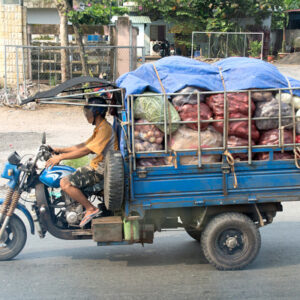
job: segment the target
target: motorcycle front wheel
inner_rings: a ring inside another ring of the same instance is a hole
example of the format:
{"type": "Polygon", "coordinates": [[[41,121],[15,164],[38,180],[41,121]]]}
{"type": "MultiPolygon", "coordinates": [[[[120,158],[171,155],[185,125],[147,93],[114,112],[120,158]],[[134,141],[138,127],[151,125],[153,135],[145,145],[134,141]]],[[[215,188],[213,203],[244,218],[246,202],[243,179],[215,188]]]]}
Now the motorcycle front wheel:
{"type": "Polygon", "coordinates": [[[21,219],[16,215],[14,213],[10,219],[1,240],[0,241],[0,261],[10,260],[11,259],[18,255],[24,247],[27,239],[27,234],[25,226],[21,219]]]}

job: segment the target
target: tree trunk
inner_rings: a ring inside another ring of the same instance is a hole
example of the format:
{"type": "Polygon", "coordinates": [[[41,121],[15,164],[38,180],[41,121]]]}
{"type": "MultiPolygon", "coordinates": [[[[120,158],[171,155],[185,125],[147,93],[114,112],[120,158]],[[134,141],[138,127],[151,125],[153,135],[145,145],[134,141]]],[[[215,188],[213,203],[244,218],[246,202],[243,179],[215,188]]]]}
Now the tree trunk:
{"type": "MultiPolygon", "coordinates": [[[[63,40],[68,43],[67,26],[67,16],[66,14],[73,9],[72,5],[72,1],[68,0],[55,0],[55,3],[60,15],[61,22],[60,29],[61,43],[63,40]],[[64,30],[64,23],[66,26],[64,30]],[[62,33],[64,32],[65,34],[62,33]]],[[[81,29],[79,24],[72,24],[74,30],[76,41],[77,44],[79,48],[79,52],[82,66],[82,75],[87,76],[88,74],[87,61],[83,44],[82,38],[81,29]]],[[[62,57],[62,77],[64,73],[64,71],[66,75],[68,69],[64,68],[69,68],[68,51],[63,51],[62,49],[61,53],[62,57]],[[65,60],[64,66],[63,64],[63,60],[65,60]]]]}
{"type": "Polygon", "coordinates": [[[60,37],[61,47],[65,47],[60,50],[61,54],[61,77],[62,83],[70,78],[70,66],[69,55],[68,44],[69,46],[68,39],[68,35],[67,24],[68,22],[66,13],[64,12],[59,11],[60,19],[60,37]]]}
{"type": "Polygon", "coordinates": [[[75,36],[77,44],[79,48],[79,52],[82,66],[82,75],[87,76],[89,75],[88,72],[87,60],[83,43],[82,39],[81,28],[80,30],[80,25],[76,24],[72,24],[74,31],[75,36]]]}
{"type": "MultiPolygon", "coordinates": [[[[88,74],[87,59],[85,54],[85,50],[83,45],[81,29],[79,24],[72,23],[76,40],[76,42],[79,48],[79,52],[82,66],[82,75],[86,76],[90,75],[88,74]]],[[[62,1],[65,2],[68,11],[69,11],[73,9],[70,0],[66,0],[62,1]]],[[[57,1],[59,0],[55,0],[57,1]]]]}

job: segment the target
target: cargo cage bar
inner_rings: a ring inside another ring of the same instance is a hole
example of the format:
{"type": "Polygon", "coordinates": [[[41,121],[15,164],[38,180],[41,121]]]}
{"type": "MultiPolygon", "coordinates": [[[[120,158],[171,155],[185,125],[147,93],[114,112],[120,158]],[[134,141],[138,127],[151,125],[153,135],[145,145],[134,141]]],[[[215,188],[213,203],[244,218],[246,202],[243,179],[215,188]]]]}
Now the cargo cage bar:
{"type": "MultiPolygon", "coordinates": [[[[135,124],[134,113],[134,98],[142,95],[140,94],[134,94],[128,95],[127,102],[128,107],[127,114],[128,125],[127,132],[131,142],[131,150],[133,161],[133,170],[136,170],[136,159],[142,157],[164,157],[172,155],[175,152],[179,156],[186,154],[193,155],[197,154],[198,158],[198,167],[202,168],[202,152],[209,154],[222,154],[226,150],[231,150],[232,153],[248,153],[248,165],[252,164],[252,157],[251,153],[265,152],[271,149],[274,151],[295,150],[296,146],[300,146],[300,143],[295,143],[296,139],[296,123],[300,122],[300,117],[296,118],[294,101],[291,101],[292,111],[292,116],[282,116],[281,108],[282,102],[282,92],[289,93],[293,96],[293,90],[300,90],[300,87],[289,87],[287,88],[253,89],[228,91],[198,91],[191,93],[171,93],[161,94],[153,93],[143,94],[143,97],[160,96],[164,99],[164,119],[160,122],[146,122],[135,124]],[[184,149],[179,151],[175,151],[169,148],[168,143],[168,126],[173,124],[198,124],[198,150],[192,149],[184,149]],[[168,116],[167,110],[169,96],[186,95],[194,95],[197,94],[197,104],[198,108],[197,117],[197,121],[184,121],[172,122],[172,120],[167,120],[168,116]],[[135,151],[135,126],[140,126],[143,125],[164,125],[164,149],[153,151],[135,151]],[[279,102],[278,117],[252,117],[252,101],[251,94],[255,92],[274,92],[279,93],[279,102]],[[273,120],[278,120],[279,140],[277,145],[256,145],[252,146],[252,121],[261,120],[273,120]],[[201,120],[200,95],[213,95],[215,94],[224,94],[224,118],[216,120],[201,120]],[[223,146],[214,148],[201,148],[201,123],[213,123],[216,122],[223,122],[223,146]],[[228,126],[230,121],[248,121],[248,146],[228,147],[228,126]],[[248,93],[248,118],[228,118],[229,113],[227,97],[227,93],[248,93]],[[288,144],[282,141],[282,134],[284,134],[282,124],[282,119],[292,119],[293,122],[283,127],[289,127],[293,126],[293,144],[288,144]]],[[[269,152],[269,160],[273,158],[273,152],[269,152]]]]}

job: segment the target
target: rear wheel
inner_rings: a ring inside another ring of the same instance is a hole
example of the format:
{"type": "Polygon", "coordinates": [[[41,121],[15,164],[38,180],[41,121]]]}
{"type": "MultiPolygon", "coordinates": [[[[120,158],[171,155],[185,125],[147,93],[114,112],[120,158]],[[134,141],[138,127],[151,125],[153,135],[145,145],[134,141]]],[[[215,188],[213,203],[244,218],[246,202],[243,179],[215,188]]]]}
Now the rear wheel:
{"type": "Polygon", "coordinates": [[[219,270],[231,270],[242,269],[255,259],[260,249],[261,241],[259,230],[250,218],[240,213],[224,213],[213,218],[208,224],[202,233],[201,244],[206,259],[219,270]]]}
{"type": "Polygon", "coordinates": [[[16,215],[13,215],[10,219],[10,220],[5,230],[1,240],[0,241],[0,261],[8,260],[13,258],[19,254],[24,247],[26,242],[27,236],[27,234],[25,226],[21,219],[16,215]]]}

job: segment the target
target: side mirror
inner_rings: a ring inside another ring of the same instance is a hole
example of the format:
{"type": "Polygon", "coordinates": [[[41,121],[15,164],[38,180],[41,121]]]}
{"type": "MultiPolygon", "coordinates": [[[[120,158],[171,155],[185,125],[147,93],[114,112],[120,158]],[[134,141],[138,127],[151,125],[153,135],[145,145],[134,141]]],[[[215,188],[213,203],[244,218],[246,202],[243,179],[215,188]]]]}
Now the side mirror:
{"type": "Polygon", "coordinates": [[[46,134],[47,133],[43,132],[42,137],[42,144],[46,144],[46,134]]]}

